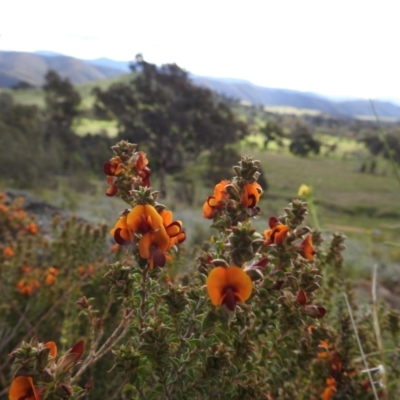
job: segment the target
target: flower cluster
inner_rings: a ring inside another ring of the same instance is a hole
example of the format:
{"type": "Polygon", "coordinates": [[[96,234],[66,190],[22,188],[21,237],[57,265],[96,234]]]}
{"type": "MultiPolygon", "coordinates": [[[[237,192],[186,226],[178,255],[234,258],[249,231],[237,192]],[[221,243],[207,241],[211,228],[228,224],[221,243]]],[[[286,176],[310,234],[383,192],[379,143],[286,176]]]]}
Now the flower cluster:
{"type": "Polygon", "coordinates": [[[255,213],[250,213],[254,217],[259,210],[260,209],[256,209],[258,203],[263,192],[261,187],[257,182],[247,183],[245,179],[238,179],[231,181],[224,180],[215,186],[215,187],[213,196],[209,196],[203,206],[203,217],[207,219],[213,219],[219,216],[223,210],[230,208],[231,210],[240,207],[247,209],[255,209],[255,213]]]}
{"type": "Polygon", "coordinates": [[[143,259],[148,260],[150,269],[153,269],[154,266],[163,267],[166,261],[170,256],[167,254],[175,244],[178,244],[184,241],[186,236],[182,228],[182,222],[178,220],[174,221],[172,212],[164,209],[158,212],[156,207],[150,204],[146,204],[142,205],[138,204],[130,210],[125,210],[110,233],[118,244],[123,245],[134,245],[138,250],[139,256],[143,259]]]}
{"type": "MultiPolygon", "coordinates": [[[[312,236],[308,227],[299,227],[306,213],[305,203],[297,202],[295,211],[287,209],[286,216],[279,218],[273,217],[269,218],[269,228],[265,230],[262,237],[250,224],[248,219],[259,215],[260,211],[258,204],[263,191],[257,181],[259,174],[259,162],[245,157],[234,169],[236,176],[230,180],[225,180],[216,185],[213,196],[209,196],[203,206],[203,218],[213,219],[213,226],[221,231],[221,240],[218,245],[220,251],[206,254],[202,270],[208,271],[207,288],[212,304],[217,305],[224,305],[231,311],[235,310],[237,303],[245,301],[250,298],[253,288],[252,280],[261,283],[266,281],[265,268],[268,263],[271,271],[268,277],[273,278],[279,270],[286,275],[276,281],[273,287],[283,291],[287,290],[292,276],[289,263],[295,262],[305,266],[307,262],[313,263],[316,252],[312,243],[312,236]]],[[[285,302],[292,307],[297,307],[301,313],[317,318],[322,318],[326,312],[325,308],[311,303],[312,292],[319,286],[303,287],[297,284],[291,288],[293,294],[285,293],[285,302]]],[[[315,268],[308,279],[317,277],[315,268]]],[[[293,276],[297,281],[298,277],[293,276]]]]}
{"type": "Polygon", "coordinates": [[[41,343],[34,339],[29,343],[24,341],[20,348],[14,351],[11,355],[14,359],[14,365],[19,366],[16,371],[9,390],[9,400],[40,400],[46,398],[47,393],[55,393],[60,398],[67,399],[72,395],[73,390],[69,382],[72,371],[74,367],[80,360],[84,351],[84,343],[81,341],[78,342],[62,356],[57,361],[57,346],[53,341],[41,343]]]}
{"type": "Polygon", "coordinates": [[[136,189],[141,186],[146,187],[150,187],[150,178],[151,170],[147,167],[148,161],[146,154],[142,151],[136,152],[137,145],[129,143],[125,141],[121,141],[117,145],[112,147],[115,153],[114,157],[103,165],[103,171],[107,176],[107,182],[109,186],[106,192],[107,196],[114,196],[119,192],[122,197],[126,200],[126,194],[131,190],[136,189]]]}
{"type": "Polygon", "coordinates": [[[116,156],[106,163],[104,169],[106,173],[116,177],[114,182],[121,190],[121,196],[133,208],[124,210],[110,233],[117,244],[130,247],[137,256],[147,264],[151,271],[154,267],[163,267],[168,259],[172,259],[169,253],[174,246],[184,241],[186,237],[182,227],[182,222],[178,220],[173,220],[173,213],[165,209],[163,205],[156,202],[157,192],[150,192],[149,183],[150,170],[147,166],[148,162],[145,152],[136,152],[137,146],[124,141],[113,147],[116,156]]]}
{"type": "MultiPolygon", "coordinates": [[[[39,230],[34,217],[26,212],[23,207],[24,199],[23,197],[17,197],[12,202],[5,192],[0,192],[0,224],[2,228],[0,231],[0,241],[7,241],[11,238],[13,238],[17,235],[31,236],[37,234],[39,230]]],[[[3,249],[4,253],[9,256],[13,255],[11,247],[8,246],[3,249]]]]}
{"type": "MultiPolygon", "coordinates": [[[[264,231],[264,237],[265,239],[264,244],[267,246],[279,245],[283,244],[286,237],[291,231],[290,227],[282,223],[275,217],[271,217],[269,220],[269,229],[264,231]]],[[[298,242],[293,245],[293,248],[297,250],[302,257],[310,261],[314,261],[315,250],[312,243],[312,235],[308,234],[301,242],[298,242]]]]}

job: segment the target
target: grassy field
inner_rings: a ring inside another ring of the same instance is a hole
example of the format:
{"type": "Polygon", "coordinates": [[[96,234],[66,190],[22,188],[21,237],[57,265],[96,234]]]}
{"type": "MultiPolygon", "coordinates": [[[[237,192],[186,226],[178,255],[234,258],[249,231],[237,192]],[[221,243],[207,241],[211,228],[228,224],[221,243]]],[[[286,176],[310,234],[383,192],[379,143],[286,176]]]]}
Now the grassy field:
{"type": "MultiPolygon", "coordinates": [[[[82,98],[81,109],[87,109],[93,106],[94,98],[92,92],[95,87],[98,87],[104,90],[113,84],[118,82],[125,83],[129,82],[135,74],[125,74],[112,78],[75,85],[76,90],[78,91],[82,98]]],[[[0,93],[10,93],[14,98],[17,103],[28,105],[35,105],[41,108],[45,108],[45,96],[42,89],[27,89],[13,90],[4,88],[0,88],[0,93]]]]}
{"type": "MultiPolygon", "coordinates": [[[[398,207],[400,196],[400,189],[386,160],[378,160],[376,174],[359,173],[360,166],[369,156],[363,145],[353,139],[325,134],[321,131],[317,131],[316,136],[326,145],[336,144],[336,150],[327,157],[323,155],[328,147],[322,146],[321,155],[304,158],[294,157],[286,149],[280,149],[272,142],[267,151],[263,151],[263,137],[259,135],[252,135],[239,144],[240,153],[260,160],[269,185],[261,200],[262,215],[255,223],[261,231],[266,229],[268,218],[273,215],[279,215],[283,209],[297,194],[298,187],[304,183],[313,187],[316,206],[322,228],[325,232],[340,231],[350,237],[349,245],[355,260],[360,263],[366,250],[369,254],[373,252],[371,242],[381,241],[398,242],[400,237],[400,211],[398,207]]],[[[37,195],[58,206],[72,210],[83,217],[96,222],[104,222],[110,225],[114,223],[120,211],[126,206],[115,198],[108,198],[104,195],[105,183],[96,181],[92,183],[95,189],[91,194],[72,192],[68,186],[60,183],[58,191],[38,191],[37,195]]],[[[202,219],[202,204],[214,189],[199,183],[196,187],[196,199],[194,208],[188,207],[179,197],[180,188],[179,183],[170,180],[170,196],[166,200],[166,204],[176,212],[176,217],[183,220],[188,232],[188,243],[198,244],[209,236],[210,222],[202,219]]],[[[86,118],[78,118],[74,124],[74,130],[79,135],[90,133],[102,133],[114,137],[118,131],[116,121],[99,121],[86,118]]],[[[92,89],[97,86],[105,89],[113,83],[130,81],[132,75],[128,74],[121,77],[75,86],[83,98],[82,109],[90,109],[93,103],[92,89]]],[[[42,90],[20,90],[11,92],[17,101],[24,104],[35,104],[44,108],[44,95],[42,90]]],[[[399,256],[396,249],[383,249],[393,259],[399,256]]],[[[256,125],[263,123],[260,116],[255,116],[256,125]]],[[[157,189],[157,181],[153,179],[152,184],[157,189]]],[[[274,112],[283,112],[286,110],[274,110],[274,112]]],[[[0,93],[8,90],[0,89],[0,93]]],[[[286,111],[293,113],[292,109],[286,111]]]]}
{"type": "MultiPolygon", "coordinates": [[[[385,242],[400,242],[400,211],[398,207],[400,196],[400,189],[396,180],[389,172],[381,173],[390,170],[383,160],[378,166],[378,173],[374,175],[357,172],[357,160],[353,158],[344,159],[336,156],[329,158],[318,156],[307,158],[297,158],[285,152],[263,151],[243,147],[241,151],[243,155],[251,156],[260,160],[270,188],[263,194],[260,204],[262,214],[254,223],[261,233],[267,228],[269,216],[278,216],[293,198],[297,198],[298,187],[304,183],[313,187],[315,201],[322,230],[327,238],[331,232],[343,232],[348,238],[347,264],[352,265],[351,273],[357,275],[368,274],[374,262],[384,262],[389,266],[400,257],[400,249],[384,245],[385,242]]],[[[106,188],[105,181],[94,181],[91,193],[74,193],[67,184],[61,184],[58,191],[40,191],[36,193],[39,197],[63,208],[69,208],[83,218],[96,222],[102,222],[112,226],[126,205],[118,199],[106,197],[104,193],[106,188]]],[[[181,190],[180,183],[169,179],[168,198],[162,202],[174,211],[175,217],[182,220],[187,232],[187,246],[191,248],[200,244],[211,236],[210,221],[202,218],[202,206],[205,200],[213,191],[213,187],[205,187],[200,181],[196,187],[196,200],[193,207],[189,207],[180,196],[181,190]]],[[[152,181],[153,188],[157,189],[158,183],[156,177],[152,181]]],[[[312,219],[308,218],[306,223],[313,226],[312,219]]]]}
{"type": "Polygon", "coordinates": [[[82,136],[89,134],[89,133],[94,134],[105,134],[110,137],[114,137],[118,135],[117,122],[115,121],[103,121],[95,120],[87,118],[79,118],[74,121],[73,130],[77,135],[82,136]]]}

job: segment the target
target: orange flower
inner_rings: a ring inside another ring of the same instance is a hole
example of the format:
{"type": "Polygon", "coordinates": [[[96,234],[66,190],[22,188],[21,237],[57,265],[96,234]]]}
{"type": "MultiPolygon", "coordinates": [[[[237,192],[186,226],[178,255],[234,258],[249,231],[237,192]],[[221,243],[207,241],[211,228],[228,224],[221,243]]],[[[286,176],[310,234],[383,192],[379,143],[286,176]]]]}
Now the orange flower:
{"type": "Polygon", "coordinates": [[[260,196],[263,192],[261,186],[256,182],[251,183],[253,184],[248,184],[244,186],[242,199],[242,203],[244,207],[251,208],[255,207],[259,201],[260,196]]]}
{"type": "Polygon", "coordinates": [[[53,285],[56,281],[56,276],[57,276],[59,272],[56,268],[52,267],[50,267],[47,272],[47,275],[45,281],[47,285],[53,285]]]}
{"type": "Polygon", "coordinates": [[[142,151],[139,151],[137,160],[135,164],[136,171],[137,175],[141,177],[142,181],[144,187],[149,187],[150,185],[150,178],[151,170],[147,167],[148,161],[146,154],[142,151]]]}
{"type": "Polygon", "coordinates": [[[336,390],[336,382],[334,378],[330,377],[326,379],[326,385],[327,385],[324,391],[321,395],[321,399],[324,400],[331,400],[333,397],[334,393],[336,390]]]}
{"type": "Polygon", "coordinates": [[[51,266],[48,270],[48,274],[49,273],[56,276],[57,274],[58,276],[59,272],[56,268],[52,267],[51,266]]]}
{"type": "Polygon", "coordinates": [[[47,274],[45,281],[48,286],[52,285],[56,282],[56,278],[55,276],[51,274],[47,274]]]}
{"type": "Polygon", "coordinates": [[[151,270],[155,266],[164,267],[167,257],[165,253],[170,247],[170,238],[166,232],[163,226],[156,232],[149,232],[143,235],[139,241],[138,246],[140,257],[149,260],[149,266],[151,270]]]}
{"type": "Polygon", "coordinates": [[[117,186],[114,185],[115,178],[114,177],[118,175],[123,171],[125,167],[121,160],[119,156],[117,156],[113,158],[108,162],[106,162],[103,166],[103,171],[107,176],[107,182],[109,186],[106,191],[106,195],[110,197],[114,196],[117,194],[118,190],[117,186]]]}
{"type": "Polygon", "coordinates": [[[286,236],[289,231],[289,227],[286,225],[279,223],[279,222],[276,217],[272,217],[269,219],[269,223],[270,229],[265,230],[264,233],[265,240],[264,243],[266,245],[276,244],[277,245],[282,243],[286,236]]]}
{"type": "Polygon", "coordinates": [[[116,243],[112,245],[110,251],[112,252],[110,253],[114,253],[117,252],[119,248],[119,244],[117,243],[116,243]]]}
{"type": "Polygon", "coordinates": [[[32,378],[28,376],[17,376],[13,381],[10,387],[9,394],[9,400],[41,400],[41,396],[39,392],[35,386],[34,386],[32,378]]]}
{"type": "Polygon", "coordinates": [[[108,162],[104,163],[103,167],[103,171],[106,175],[110,176],[114,176],[118,175],[123,171],[124,167],[124,165],[121,160],[119,156],[117,156],[113,158],[108,162]]]}
{"type": "Polygon", "coordinates": [[[126,221],[128,228],[134,232],[136,232],[144,234],[151,231],[156,231],[163,226],[163,220],[161,216],[153,206],[147,204],[145,205],[137,205],[128,213],[126,221]]]}
{"type": "Polygon", "coordinates": [[[57,354],[57,347],[55,343],[56,342],[50,341],[45,343],[44,342],[44,347],[48,348],[50,349],[50,353],[49,353],[53,360],[56,358],[57,354]]]}
{"type": "Polygon", "coordinates": [[[2,204],[0,204],[0,212],[6,213],[8,211],[8,207],[6,205],[2,204]]]}
{"type": "Polygon", "coordinates": [[[301,249],[300,254],[306,259],[310,261],[313,261],[315,253],[316,253],[312,243],[312,237],[313,236],[309,235],[302,241],[301,245],[301,249]]]}
{"type": "Polygon", "coordinates": [[[85,267],[83,266],[79,266],[78,269],[78,273],[81,277],[82,276],[85,274],[85,267]]]}
{"type": "MultiPolygon", "coordinates": [[[[180,221],[176,221],[168,225],[168,234],[165,227],[163,218],[152,205],[137,205],[128,213],[120,218],[116,225],[110,232],[114,237],[115,241],[119,244],[123,245],[132,242],[135,238],[135,234],[142,235],[139,240],[138,247],[140,257],[149,260],[150,270],[155,266],[164,267],[167,257],[165,253],[171,246],[171,237],[168,235],[172,235],[174,239],[174,243],[179,240],[184,240],[181,234],[181,225],[180,221]]],[[[172,214],[165,213],[165,217],[167,222],[172,218],[172,214]]]]}
{"type": "Polygon", "coordinates": [[[133,242],[134,237],[133,233],[127,224],[127,217],[128,216],[124,215],[120,217],[115,226],[110,232],[110,233],[114,238],[114,239],[118,244],[123,245],[133,242]]]}
{"type": "Polygon", "coordinates": [[[27,226],[27,231],[31,233],[31,234],[35,234],[38,233],[38,228],[36,224],[32,222],[27,226]]]}
{"type": "Polygon", "coordinates": [[[17,282],[15,286],[16,288],[22,295],[29,296],[32,294],[33,290],[39,288],[40,286],[39,282],[35,279],[31,279],[27,281],[25,280],[21,280],[17,282]]]}
{"type": "Polygon", "coordinates": [[[8,257],[12,257],[14,255],[14,251],[11,247],[7,246],[6,248],[5,246],[3,253],[4,251],[4,255],[8,257]]]}
{"type": "Polygon", "coordinates": [[[232,266],[227,268],[219,267],[214,268],[209,274],[207,280],[207,288],[209,296],[213,305],[219,306],[225,304],[228,309],[232,311],[235,309],[237,302],[245,302],[251,295],[253,286],[250,277],[240,268],[236,266],[232,266]]]}
{"type": "Polygon", "coordinates": [[[15,286],[18,291],[22,294],[26,296],[30,296],[32,292],[32,288],[28,285],[27,285],[25,281],[21,280],[17,282],[15,286]]]}
{"type": "Polygon", "coordinates": [[[86,274],[89,277],[93,277],[94,273],[94,269],[95,269],[93,265],[92,264],[88,266],[87,269],[83,266],[79,266],[78,269],[78,273],[81,277],[82,276],[86,274]]]}
{"type": "Polygon", "coordinates": [[[184,231],[182,231],[182,222],[179,220],[173,221],[173,215],[171,211],[163,210],[160,214],[163,220],[163,225],[167,233],[170,238],[170,248],[176,244],[182,243],[186,239],[186,235],[184,231]]]}
{"type": "Polygon", "coordinates": [[[320,340],[320,341],[317,352],[318,352],[318,358],[319,358],[323,359],[328,357],[330,353],[329,350],[329,345],[326,341],[320,340]]]}
{"type": "Polygon", "coordinates": [[[106,195],[110,197],[111,197],[115,196],[118,191],[118,189],[115,185],[111,184],[107,189],[106,191],[106,195]]]}
{"type": "Polygon", "coordinates": [[[209,196],[207,200],[203,206],[203,217],[211,220],[214,216],[216,211],[224,207],[223,201],[229,196],[225,189],[227,185],[232,182],[223,180],[218,184],[215,187],[213,196],[209,196]]]}
{"type": "Polygon", "coordinates": [[[87,269],[87,273],[89,277],[93,277],[95,268],[94,267],[92,264],[90,264],[87,269]]]}

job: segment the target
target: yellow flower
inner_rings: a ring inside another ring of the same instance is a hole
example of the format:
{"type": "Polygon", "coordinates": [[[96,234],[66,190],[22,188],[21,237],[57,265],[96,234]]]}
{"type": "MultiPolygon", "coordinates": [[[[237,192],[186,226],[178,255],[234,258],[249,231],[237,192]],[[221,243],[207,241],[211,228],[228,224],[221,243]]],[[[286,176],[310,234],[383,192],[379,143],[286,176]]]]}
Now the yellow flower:
{"type": "Polygon", "coordinates": [[[312,187],[304,184],[303,184],[299,187],[298,192],[298,196],[307,198],[307,197],[311,196],[312,192],[312,187]]]}

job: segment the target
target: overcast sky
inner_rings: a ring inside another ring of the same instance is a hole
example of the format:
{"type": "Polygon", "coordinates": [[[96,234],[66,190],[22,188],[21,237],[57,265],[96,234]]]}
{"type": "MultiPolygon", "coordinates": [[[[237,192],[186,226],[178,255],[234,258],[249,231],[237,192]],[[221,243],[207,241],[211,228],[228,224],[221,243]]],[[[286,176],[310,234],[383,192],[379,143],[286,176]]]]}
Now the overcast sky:
{"type": "Polygon", "coordinates": [[[193,73],[206,76],[240,78],[264,86],[309,91],[334,96],[379,97],[400,97],[400,1],[319,0],[315,1],[226,0],[114,0],[110,1],[74,0],[0,0],[0,50],[30,51],[47,50],[86,59],[106,57],[118,60],[131,60],[140,51],[147,61],[158,64],[173,62],[193,73]]]}

